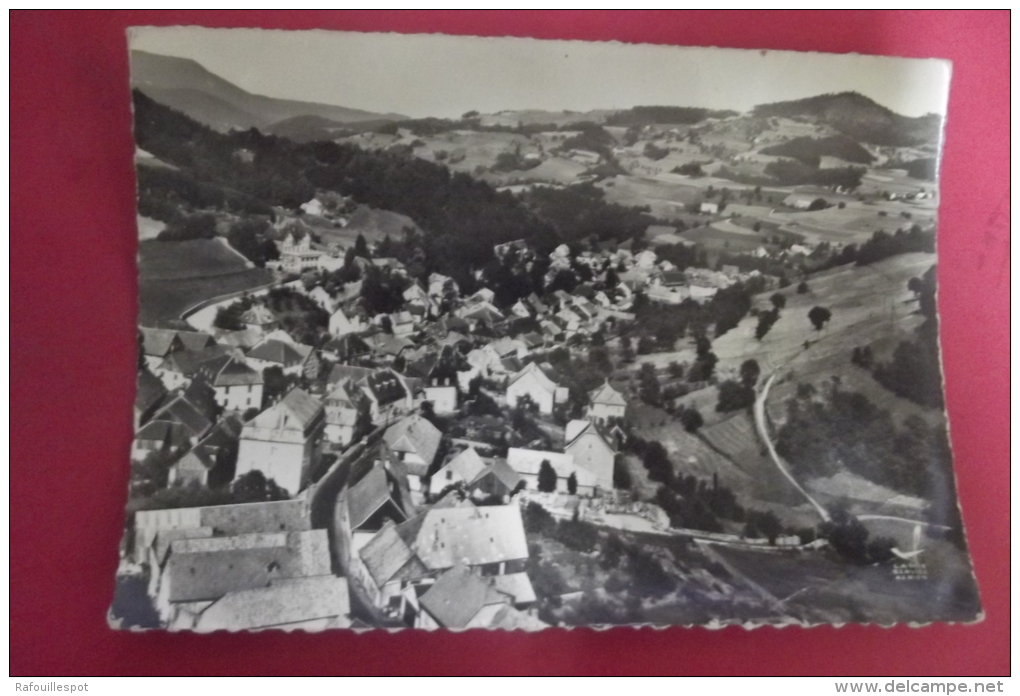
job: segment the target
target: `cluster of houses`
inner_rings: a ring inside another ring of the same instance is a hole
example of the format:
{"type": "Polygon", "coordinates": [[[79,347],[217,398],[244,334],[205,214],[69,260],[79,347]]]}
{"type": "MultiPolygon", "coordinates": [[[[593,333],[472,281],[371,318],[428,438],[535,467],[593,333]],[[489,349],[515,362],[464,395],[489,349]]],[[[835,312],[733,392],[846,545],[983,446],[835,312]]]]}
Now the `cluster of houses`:
{"type": "Polygon", "coordinates": [[[374,625],[536,628],[535,594],[525,570],[529,554],[517,492],[545,490],[590,498],[610,493],[626,399],[607,381],[588,395],[585,417],[567,422],[562,446],[549,450],[505,446],[501,451],[442,433],[432,420],[461,413],[479,382],[506,414],[524,404],[539,418],[562,412],[571,394],[540,354],[576,336],[589,334],[626,315],[619,292],[613,297],[559,291],[543,297],[532,295],[501,312],[487,288],[462,299],[454,280],[434,273],[427,282],[409,284],[402,309],[387,316],[386,328],[365,313],[351,284],[335,297],[316,287],[294,286],[329,312],[330,339],[318,348],[300,344],[286,333],[271,309],[256,300],[240,317],[243,330],[143,328],[132,456],[139,464],[156,451],[170,455],[166,486],[222,487],[258,471],[292,499],[283,501],[173,509],[136,511],[127,556],[147,573],[149,594],[165,627],[195,630],[352,626],[349,595],[356,592],[371,609],[374,625]],[[337,497],[335,538],[312,525],[308,506],[318,483],[341,463],[350,474],[337,497]],[[270,395],[265,386],[270,366],[303,385],[270,395]],[[506,328],[522,318],[542,330],[515,334],[506,328]]]}

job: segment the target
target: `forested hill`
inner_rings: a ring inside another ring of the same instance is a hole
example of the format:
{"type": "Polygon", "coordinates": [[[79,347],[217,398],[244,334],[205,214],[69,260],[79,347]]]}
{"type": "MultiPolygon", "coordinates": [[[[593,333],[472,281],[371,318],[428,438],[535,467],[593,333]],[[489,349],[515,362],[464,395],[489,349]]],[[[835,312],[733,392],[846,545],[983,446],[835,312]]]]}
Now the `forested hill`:
{"type": "Polygon", "coordinates": [[[585,195],[549,192],[525,202],[462,173],[453,174],[443,166],[401,152],[371,151],[331,142],[298,143],[254,130],[221,134],[134,91],[136,145],[180,170],[174,174],[161,173],[158,180],[144,170],[139,170],[139,189],[153,208],[179,206],[187,210],[201,207],[264,212],[267,205],[294,209],[311,198],[317,189],[336,191],[375,208],[395,211],[411,217],[426,233],[427,253],[435,271],[464,273],[466,267],[479,268],[492,259],[494,245],[524,238],[542,251],[562,242],[573,242],[593,233],[603,238],[639,235],[654,220],[641,210],[605,203],[601,190],[590,186],[585,195]]]}
{"type": "Polygon", "coordinates": [[[752,113],[755,117],[783,117],[798,120],[805,120],[833,127],[856,141],[886,146],[912,146],[937,144],[941,125],[941,118],[933,113],[914,118],[898,114],[855,91],[836,94],[827,94],[803,99],[755,106],[752,113]]]}

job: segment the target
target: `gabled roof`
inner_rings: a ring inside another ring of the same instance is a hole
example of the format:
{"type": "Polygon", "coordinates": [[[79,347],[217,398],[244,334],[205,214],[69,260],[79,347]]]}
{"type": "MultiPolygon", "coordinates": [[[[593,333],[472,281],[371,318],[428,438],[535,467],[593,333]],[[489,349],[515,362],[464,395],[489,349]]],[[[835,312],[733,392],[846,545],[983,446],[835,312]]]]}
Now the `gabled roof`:
{"type": "Polygon", "coordinates": [[[487,465],[478,454],[476,450],[472,447],[471,446],[459,453],[443,466],[443,469],[449,469],[455,473],[459,478],[468,483],[472,482],[486,469],[487,465]]]}
{"type": "Polygon", "coordinates": [[[574,420],[568,423],[565,433],[565,442],[564,451],[569,450],[569,448],[583,436],[590,434],[595,434],[607,445],[609,449],[615,452],[615,448],[612,444],[612,438],[608,436],[598,424],[593,421],[585,420],[574,420]]]}
{"type": "Polygon", "coordinates": [[[592,405],[597,404],[619,406],[626,406],[627,402],[622,393],[613,388],[607,378],[603,385],[592,391],[589,395],[592,405]]]}
{"type": "Polygon", "coordinates": [[[167,395],[167,391],[161,380],[147,370],[142,370],[138,372],[135,405],[135,409],[142,413],[144,413],[154,407],[167,395]]]}
{"type": "Polygon", "coordinates": [[[248,358],[280,364],[286,367],[302,364],[308,356],[309,352],[304,352],[296,345],[276,339],[267,339],[248,352],[248,358]]]}
{"type": "Polygon", "coordinates": [[[385,406],[407,397],[407,391],[398,374],[392,370],[387,369],[373,372],[359,384],[374,395],[380,406],[385,406]]]}
{"type": "Polygon", "coordinates": [[[343,380],[348,379],[358,383],[372,375],[375,370],[371,368],[341,364],[334,364],[327,378],[327,384],[335,384],[343,380]]]}
{"type": "Polygon", "coordinates": [[[440,570],[459,564],[474,566],[528,558],[529,553],[519,507],[515,504],[501,506],[433,508],[397,526],[398,531],[427,569],[440,570]]]}
{"type": "Polygon", "coordinates": [[[548,461],[556,473],[558,478],[568,478],[570,474],[574,474],[580,486],[597,486],[598,481],[594,474],[576,464],[574,458],[571,454],[510,447],[508,451],[507,463],[517,474],[538,476],[543,461],[548,461]]]}
{"type": "Polygon", "coordinates": [[[355,484],[349,488],[347,494],[350,525],[352,530],[357,529],[370,519],[373,514],[390,501],[403,517],[403,509],[392,496],[391,485],[395,488],[384,468],[380,464],[371,468],[368,473],[355,484]]]}
{"type": "Polygon", "coordinates": [[[558,385],[551,378],[537,363],[531,362],[511,378],[509,385],[511,385],[528,375],[533,375],[542,389],[554,394],[558,385]]]}
{"type": "MultiPolygon", "coordinates": [[[[375,582],[377,587],[381,587],[394,578],[398,572],[416,558],[414,553],[397,531],[396,526],[391,521],[387,521],[377,534],[358,551],[359,555],[375,582]]],[[[419,568],[424,568],[418,563],[419,568]]]]}
{"type": "Polygon", "coordinates": [[[145,355],[157,357],[165,357],[172,352],[183,349],[184,345],[177,336],[177,331],[167,329],[149,328],[140,328],[139,330],[142,336],[142,350],[145,355]]]}
{"type": "Polygon", "coordinates": [[[201,350],[207,348],[216,344],[216,342],[210,334],[204,332],[178,331],[177,334],[185,350],[201,350]]]}
{"type": "Polygon", "coordinates": [[[355,334],[347,334],[342,337],[332,339],[323,346],[323,350],[336,353],[340,360],[344,360],[364,355],[370,352],[370,348],[364,340],[355,334]]]}
{"type": "Polygon", "coordinates": [[[236,347],[245,350],[255,346],[262,340],[263,335],[260,329],[254,328],[249,328],[236,331],[226,331],[222,332],[217,335],[217,342],[222,345],[236,347]]]}
{"type": "Polygon", "coordinates": [[[214,387],[253,385],[263,384],[263,378],[262,374],[251,368],[244,362],[230,356],[215,374],[212,383],[214,387]]]}
{"type": "Polygon", "coordinates": [[[174,398],[153,415],[150,425],[157,422],[168,422],[178,424],[185,428],[191,437],[198,437],[202,435],[212,426],[212,422],[193,404],[183,394],[174,398]]]}
{"type": "Polygon", "coordinates": [[[264,411],[247,424],[252,427],[279,430],[283,429],[304,431],[324,410],[323,403],[300,388],[295,387],[279,402],[264,411]]]}
{"type": "Polygon", "coordinates": [[[336,386],[325,398],[325,405],[328,407],[335,407],[353,409],[357,409],[359,404],[365,399],[363,391],[350,379],[346,379],[339,382],[336,386]]]}
{"type": "Polygon", "coordinates": [[[373,351],[384,355],[395,356],[399,355],[404,350],[414,346],[414,342],[402,337],[397,337],[390,334],[383,333],[379,333],[374,335],[366,337],[365,341],[373,351]]]}
{"type": "Polygon", "coordinates": [[[487,476],[493,476],[511,492],[515,490],[522,480],[521,476],[509,466],[506,459],[500,458],[496,458],[480,473],[472,483],[476,482],[487,476]]]}
{"type": "Polygon", "coordinates": [[[171,543],[171,550],[164,576],[169,582],[171,602],[216,600],[230,592],[266,587],[273,580],[279,578],[316,576],[331,574],[331,567],[327,531],[322,529],[301,532],[264,534],[260,533],[235,536],[177,540],[171,543]]]}
{"type": "Polygon", "coordinates": [[[439,447],[443,434],[430,422],[419,414],[415,413],[407,416],[388,428],[383,437],[386,443],[392,451],[415,454],[427,463],[431,464],[439,447]]]}
{"type": "Polygon", "coordinates": [[[191,376],[197,373],[204,365],[229,353],[230,349],[225,346],[213,345],[206,348],[194,351],[190,350],[181,350],[170,354],[161,362],[158,369],[175,372],[185,376],[191,376]]]}
{"type": "Polygon", "coordinates": [[[528,604],[536,601],[537,597],[529,577],[525,572],[492,576],[487,579],[490,585],[495,589],[511,598],[514,604],[528,604]]]}
{"type": "Polygon", "coordinates": [[[463,566],[456,566],[443,574],[419,600],[422,607],[444,628],[466,628],[485,606],[507,604],[509,599],[463,566]]]}
{"type": "Polygon", "coordinates": [[[194,630],[201,632],[225,629],[231,631],[254,630],[292,625],[314,620],[338,617],[344,621],[341,625],[349,625],[350,602],[347,579],[328,575],[303,578],[294,578],[271,581],[269,586],[228,593],[208,607],[199,617],[194,630]]]}

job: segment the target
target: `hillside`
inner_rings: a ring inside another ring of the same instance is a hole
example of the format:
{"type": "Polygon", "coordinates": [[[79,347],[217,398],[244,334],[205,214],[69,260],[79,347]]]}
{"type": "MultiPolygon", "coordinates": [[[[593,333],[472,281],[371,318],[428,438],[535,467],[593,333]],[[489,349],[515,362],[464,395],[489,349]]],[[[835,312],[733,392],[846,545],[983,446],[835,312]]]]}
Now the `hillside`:
{"type": "Polygon", "coordinates": [[[151,98],[217,130],[260,128],[288,119],[300,116],[312,116],[342,123],[386,119],[399,119],[404,117],[394,114],[381,114],[334,105],[273,98],[251,93],[214,74],[195,61],[189,59],[153,54],[137,50],[131,52],[131,84],[151,98]]]}
{"type": "Polygon", "coordinates": [[[756,106],[752,112],[754,116],[766,118],[779,117],[807,120],[817,124],[830,126],[856,140],[877,145],[906,147],[937,142],[942,119],[933,114],[912,118],[897,114],[855,91],[837,94],[829,94],[798,100],[756,106]]]}

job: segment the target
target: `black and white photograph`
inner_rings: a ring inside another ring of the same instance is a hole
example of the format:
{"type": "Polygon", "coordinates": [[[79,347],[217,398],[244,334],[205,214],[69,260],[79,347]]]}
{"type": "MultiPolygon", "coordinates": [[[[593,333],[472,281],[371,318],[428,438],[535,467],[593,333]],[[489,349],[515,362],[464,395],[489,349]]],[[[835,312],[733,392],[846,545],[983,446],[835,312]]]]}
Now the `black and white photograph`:
{"type": "Polygon", "coordinates": [[[946,60],[462,36],[137,26],[128,33],[137,197],[139,299],[137,387],[123,538],[109,625],[123,630],[540,629],[558,627],[972,623],[984,618],[957,497],[945,406],[937,313],[939,166],[952,69],[946,60]]]}

